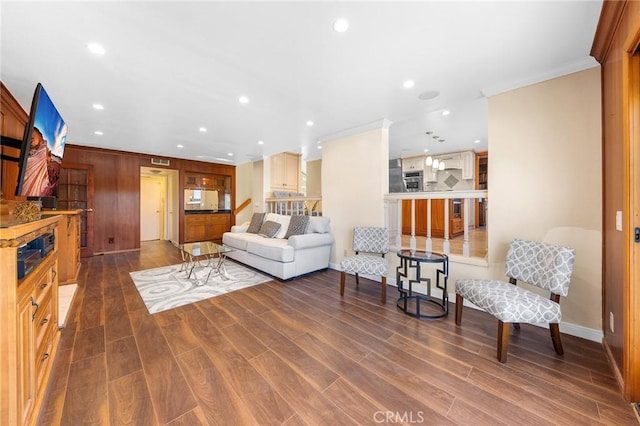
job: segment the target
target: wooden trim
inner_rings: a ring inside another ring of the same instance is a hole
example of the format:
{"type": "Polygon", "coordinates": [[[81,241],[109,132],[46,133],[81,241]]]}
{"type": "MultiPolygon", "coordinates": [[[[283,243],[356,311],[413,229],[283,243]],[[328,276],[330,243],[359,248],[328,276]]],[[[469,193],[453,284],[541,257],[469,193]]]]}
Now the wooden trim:
{"type": "Polygon", "coordinates": [[[238,214],[244,209],[252,203],[252,199],[250,198],[249,198],[243,202],[239,207],[234,210],[234,215],[236,215],[238,214]]]}
{"type": "Polygon", "coordinates": [[[594,40],[590,54],[600,63],[604,63],[609,52],[615,34],[620,24],[621,18],[627,3],[627,0],[621,1],[605,0],[602,9],[595,35],[594,40]]]}

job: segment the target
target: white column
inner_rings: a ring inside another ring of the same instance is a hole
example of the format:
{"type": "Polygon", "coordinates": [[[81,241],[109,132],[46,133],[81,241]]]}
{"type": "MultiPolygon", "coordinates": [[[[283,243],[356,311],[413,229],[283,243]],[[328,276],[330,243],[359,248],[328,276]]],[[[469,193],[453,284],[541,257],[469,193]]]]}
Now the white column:
{"type": "Polygon", "coordinates": [[[398,248],[402,248],[402,200],[395,200],[396,206],[397,215],[396,216],[396,244],[398,248]]]}
{"type": "Polygon", "coordinates": [[[431,198],[427,199],[427,234],[426,239],[425,250],[428,252],[433,252],[432,247],[431,226],[431,198]]]}
{"type": "Polygon", "coordinates": [[[450,199],[444,199],[444,233],[443,250],[444,254],[450,254],[449,228],[450,223],[449,212],[449,207],[450,199]]]}
{"type": "Polygon", "coordinates": [[[415,227],[415,198],[411,198],[411,231],[410,246],[410,250],[415,252],[416,248],[415,227]]]}
{"type": "Polygon", "coordinates": [[[470,216],[470,211],[469,207],[472,200],[467,198],[462,201],[463,203],[463,226],[464,234],[463,253],[462,253],[464,257],[470,257],[469,242],[469,229],[468,231],[469,225],[470,216]]]}

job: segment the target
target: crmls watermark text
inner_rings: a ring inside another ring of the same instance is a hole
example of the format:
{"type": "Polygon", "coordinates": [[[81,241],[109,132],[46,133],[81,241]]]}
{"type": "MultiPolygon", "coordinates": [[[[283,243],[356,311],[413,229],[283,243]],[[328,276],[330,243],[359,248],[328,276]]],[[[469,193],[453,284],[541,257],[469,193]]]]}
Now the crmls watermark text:
{"type": "Polygon", "coordinates": [[[376,411],[373,416],[373,420],[377,423],[389,423],[412,424],[418,424],[424,422],[424,415],[422,411],[412,412],[404,412],[382,411],[376,411]]]}

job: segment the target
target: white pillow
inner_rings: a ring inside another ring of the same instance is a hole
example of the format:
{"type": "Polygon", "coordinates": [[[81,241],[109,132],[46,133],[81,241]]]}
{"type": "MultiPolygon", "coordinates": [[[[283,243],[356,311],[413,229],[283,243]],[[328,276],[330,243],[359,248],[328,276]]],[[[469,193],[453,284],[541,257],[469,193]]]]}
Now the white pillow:
{"type": "Polygon", "coordinates": [[[315,233],[330,233],[330,218],[323,216],[312,216],[309,218],[309,222],[306,233],[308,234],[315,233]]]}
{"type": "Polygon", "coordinates": [[[268,213],[265,218],[264,221],[270,220],[281,224],[281,228],[278,232],[273,238],[280,238],[280,239],[284,238],[288,229],[291,216],[274,213],[268,213]]]}

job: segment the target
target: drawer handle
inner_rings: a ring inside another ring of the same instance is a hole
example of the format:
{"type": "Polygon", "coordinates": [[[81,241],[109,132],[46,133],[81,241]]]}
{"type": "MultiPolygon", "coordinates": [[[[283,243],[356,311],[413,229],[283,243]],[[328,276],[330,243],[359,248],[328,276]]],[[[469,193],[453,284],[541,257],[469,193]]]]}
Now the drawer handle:
{"type": "Polygon", "coordinates": [[[46,361],[49,357],[50,356],[49,353],[44,353],[42,359],[42,361],[46,361]]]}
{"type": "Polygon", "coordinates": [[[57,271],[54,269],[52,269],[52,280],[55,279],[56,275],[57,275],[57,271]]]}
{"type": "Polygon", "coordinates": [[[41,290],[46,288],[48,284],[49,283],[42,283],[40,286],[40,288],[41,290]]]}
{"type": "Polygon", "coordinates": [[[30,301],[32,306],[35,306],[35,309],[32,314],[32,321],[34,321],[36,316],[36,314],[38,310],[39,306],[32,297],[30,297],[30,301]]]}
{"type": "Polygon", "coordinates": [[[45,318],[41,321],[40,325],[42,325],[47,324],[49,320],[47,319],[49,318],[45,318]]]}

